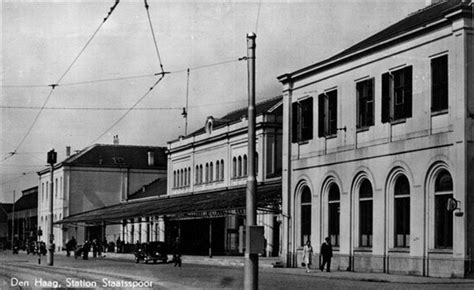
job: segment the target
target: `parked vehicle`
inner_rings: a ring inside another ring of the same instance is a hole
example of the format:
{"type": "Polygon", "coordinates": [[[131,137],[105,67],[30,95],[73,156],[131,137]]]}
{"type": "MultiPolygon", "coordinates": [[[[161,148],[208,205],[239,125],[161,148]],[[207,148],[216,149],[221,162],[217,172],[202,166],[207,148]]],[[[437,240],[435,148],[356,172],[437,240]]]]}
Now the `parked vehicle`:
{"type": "Polygon", "coordinates": [[[146,263],[152,260],[154,264],[156,261],[167,262],[168,258],[168,253],[166,245],[164,242],[149,242],[137,245],[135,252],[135,262],[138,263],[142,260],[146,263]]]}

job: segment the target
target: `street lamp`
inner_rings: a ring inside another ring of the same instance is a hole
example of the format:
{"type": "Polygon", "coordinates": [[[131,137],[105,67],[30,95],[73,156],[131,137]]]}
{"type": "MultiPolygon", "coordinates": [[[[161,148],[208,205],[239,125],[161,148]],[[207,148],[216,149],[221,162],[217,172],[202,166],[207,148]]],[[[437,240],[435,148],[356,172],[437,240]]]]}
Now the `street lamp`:
{"type": "Polygon", "coordinates": [[[47,239],[48,245],[48,249],[47,264],[52,267],[54,263],[54,245],[53,222],[53,200],[54,190],[53,192],[54,184],[54,179],[53,175],[54,169],[54,165],[57,160],[57,153],[52,148],[47,154],[47,163],[50,164],[50,185],[49,208],[49,214],[48,212],[49,218],[47,228],[48,235],[49,239],[47,239]]]}

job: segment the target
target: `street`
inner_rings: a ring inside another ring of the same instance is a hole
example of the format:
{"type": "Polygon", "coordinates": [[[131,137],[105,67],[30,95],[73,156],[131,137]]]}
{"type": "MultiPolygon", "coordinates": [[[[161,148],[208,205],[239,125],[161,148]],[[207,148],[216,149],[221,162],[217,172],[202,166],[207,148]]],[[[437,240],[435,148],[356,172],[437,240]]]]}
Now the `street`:
{"type": "MultiPolygon", "coordinates": [[[[132,288],[143,289],[194,289],[198,288],[213,289],[227,288],[238,289],[243,288],[243,267],[183,264],[182,268],[176,268],[171,264],[136,264],[132,261],[116,259],[101,258],[85,260],[55,254],[54,266],[46,266],[46,258],[42,256],[41,265],[38,264],[38,257],[29,255],[22,252],[18,255],[13,255],[8,251],[2,251],[0,255],[0,289],[73,288],[107,288],[128,289],[132,288]]],[[[287,269],[261,268],[259,272],[259,289],[306,289],[310,288],[327,289],[421,289],[425,288],[444,289],[450,288],[472,289],[474,284],[461,280],[453,280],[453,282],[442,282],[446,280],[427,284],[423,283],[389,282],[383,280],[369,279],[365,280],[341,279],[337,276],[331,277],[332,272],[322,278],[320,271],[307,274],[301,269],[287,269]]]]}

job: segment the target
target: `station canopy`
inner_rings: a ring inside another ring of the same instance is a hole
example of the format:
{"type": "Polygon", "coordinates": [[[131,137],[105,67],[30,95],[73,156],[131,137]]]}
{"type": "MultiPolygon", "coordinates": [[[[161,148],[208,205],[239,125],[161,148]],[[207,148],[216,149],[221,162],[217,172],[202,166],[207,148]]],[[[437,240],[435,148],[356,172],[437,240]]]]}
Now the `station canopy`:
{"type": "MultiPolygon", "coordinates": [[[[246,206],[246,186],[243,187],[181,195],[167,195],[152,199],[130,201],[69,216],[59,221],[54,224],[75,224],[79,223],[98,224],[120,224],[123,220],[144,217],[148,217],[165,216],[170,219],[209,218],[220,217],[230,215],[244,215],[246,206]]],[[[281,181],[275,183],[257,185],[256,202],[257,210],[268,212],[279,213],[281,204],[281,181]]]]}

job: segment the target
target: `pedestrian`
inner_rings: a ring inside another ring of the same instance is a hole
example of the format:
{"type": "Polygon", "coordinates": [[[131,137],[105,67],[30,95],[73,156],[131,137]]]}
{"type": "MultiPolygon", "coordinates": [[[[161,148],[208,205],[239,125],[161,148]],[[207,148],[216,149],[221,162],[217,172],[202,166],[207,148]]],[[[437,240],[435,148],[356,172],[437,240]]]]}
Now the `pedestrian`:
{"type": "Polygon", "coordinates": [[[83,246],[83,250],[82,251],[83,255],[83,259],[86,260],[88,260],[88,255],[91,248],[91,243],[87,240],[86,240],[83,246]]]}
{"type": "Polygon", "coordinates": [[[310,271],[310,267],[312,263],[313,248],[312,247],[309,238],[303,248],[303,263],[304,263],[306,268],[306,272],[309,273],[310,271]]]}
{"type": "Polygon", "coordinates": [[[122,242],[119,236],[116,242],[116,248],[117,246],[116,251],[118,253],[122,252],[121,251],[122,242]]]}
{"type": "Polygon", "coordinates": [[[71,250],[72,251],[75,251],[77,244],[76,239],[75,241],[74,235],[66,244],[66,249],[67,255],[69,258],[71,250]]]}
{"type": "Polygon", "coordinates": [[[175,242],[173,246],[173,257],[174,267],[179,266],[177,267],[181,267],[182,262],[181,257],[182,254],[181,249],[181,242],[179,237],[177,237],[175,242]]]}
{"type": "Polygon", "coordinates": [[[330,238],[326,236],[325,241],[327,241],[323,243],[321,247],[321,253],[320,253],[322,257],[322,263],[320,267],[321,272],[322,271],[324,270],[324,267],[327,263],[327,272],[330,272],[331,259],[333,255],[332,246],[330,242],[330,238]]]}

